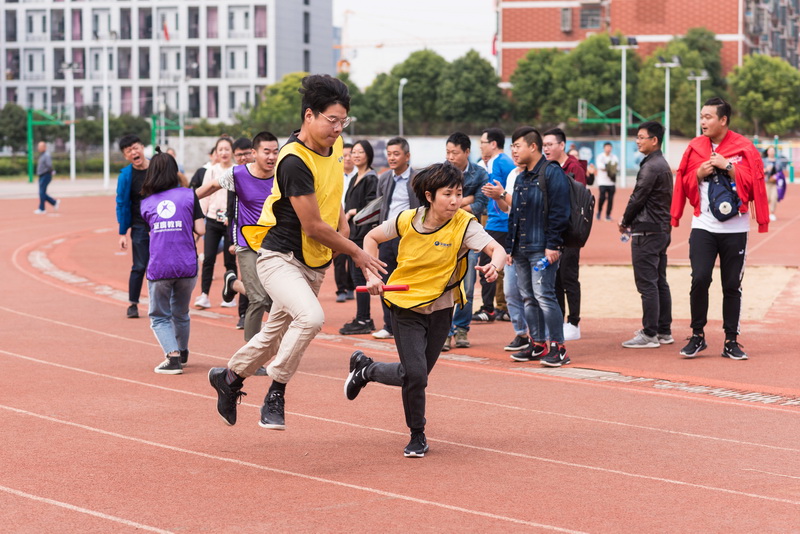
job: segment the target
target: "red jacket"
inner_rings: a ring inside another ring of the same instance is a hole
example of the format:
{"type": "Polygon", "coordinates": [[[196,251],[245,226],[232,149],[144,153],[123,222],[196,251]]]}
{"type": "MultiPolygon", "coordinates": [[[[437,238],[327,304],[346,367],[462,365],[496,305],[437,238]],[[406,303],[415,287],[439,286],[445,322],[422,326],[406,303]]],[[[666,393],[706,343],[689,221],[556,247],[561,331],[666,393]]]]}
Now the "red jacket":
{"type": "Polygon", "coordinates": [[[570,154],[562,167],[566,174],[572,173],[574,179],[578,182],[586,186],[586,172],[585,161],[583,164],[582,162],[570,154]]]}
{"type": "MultiPolygon", "coordinates": [[[[746,137],[729,130],[717,148],[716,152],[732,162],[735,167],[735,179],[737,192],[742,201],[739,213],[748,213],[750,202],[754,207],[759,232],[768,232],[769,213],[764,176],[763,165],[760,154],[753,144],[746,137]]],[[[677,173],[670,213],[672,226],[677,227],[683,214],[686,200],[693,206],[695,216],[700,215],[700,196],[696,172],[700,165],[710,159],[712,150],[710,137],[700,136],[693,139],[684,153],[677,173]]]]}

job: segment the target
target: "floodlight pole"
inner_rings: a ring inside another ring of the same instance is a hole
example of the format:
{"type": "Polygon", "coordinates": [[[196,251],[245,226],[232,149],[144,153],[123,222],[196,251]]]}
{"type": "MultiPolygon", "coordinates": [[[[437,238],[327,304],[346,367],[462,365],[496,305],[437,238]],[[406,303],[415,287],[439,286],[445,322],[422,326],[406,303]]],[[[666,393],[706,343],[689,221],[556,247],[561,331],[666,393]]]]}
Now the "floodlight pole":
{"type": "Polygon", "coordinates": [[[700,116],[701,106],[701,82],[710,79],[706,70],[702,70],[698,76],[692,71],[687,78],[692,81],[696,81],[696,136],[700,136],[701,134],[700,116]]]}
{"type": "Polygon", "coordinates": [[[666,61],[662,57],[660,62],[656,63],[655,67],[665,69],[665,112],[664,123],[665,131],[662,145],[662,149],[665,159],[669,160],[670,136],[670,73],[672,68],[680,67],[680,62],[678,56],[673,56],[673,61],[666,61]]]}
{"type": "Polygon", "coordinates": [[[621,180],[620,187],[626,187],[627,156],[626,154],[627,114],[627,89],[626,84],[627,56],[627,49],[638,48],[638,44],[636,38],[630,36],[626,40],[627,44],[621,44],[622,40],[617,37],[611,37],[612,44],[611,49],[621,50],[621,90],[620,121],[620,167],[619,172],[621,180]]]}
{"type": "Polygon", "coordinates": [[[398,95],[398,108],[399,130],[399,136],[402,137],[403,135],[403,87],[407,84],[408,80],[407,78],[402,78],[399,80],[398,95]]]}

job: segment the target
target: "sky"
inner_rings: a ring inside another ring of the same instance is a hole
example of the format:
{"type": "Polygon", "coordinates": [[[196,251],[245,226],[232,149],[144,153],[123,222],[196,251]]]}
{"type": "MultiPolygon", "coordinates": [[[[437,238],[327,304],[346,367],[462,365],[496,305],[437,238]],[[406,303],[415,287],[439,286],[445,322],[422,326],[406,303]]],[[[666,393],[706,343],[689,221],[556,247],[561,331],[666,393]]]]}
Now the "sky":
{"type": "Polygon", "coordinates": [[[350,74],[353,81],[363,90],[370,85],[378,74],[390,71],[393,66],[405,60],[412,52],[426,48],[432,49],[449,61],[462,56],[472,48],[494,64],[492,53],[492,42],[496,27],[495,0],[333,0],[333,23],[343,29],[342,53],[351,63],[350,74]]]}

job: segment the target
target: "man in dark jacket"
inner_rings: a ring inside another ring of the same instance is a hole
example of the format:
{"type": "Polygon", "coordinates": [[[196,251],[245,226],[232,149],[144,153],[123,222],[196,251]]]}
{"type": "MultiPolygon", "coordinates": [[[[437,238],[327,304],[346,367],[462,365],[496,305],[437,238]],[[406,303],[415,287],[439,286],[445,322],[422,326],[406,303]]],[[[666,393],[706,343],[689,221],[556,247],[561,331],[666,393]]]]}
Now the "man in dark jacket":
{"type": "Polygon", "coordinates": [[[621,344],[626,348],[657,348],[663,344],[672,344],[674,340],[671,335],[671,292],[666,278],[667,250],[670,243],[670,207],[672,199],[673,179],[670,167],[660,151],[665,128],[657,122],[652,121],[641,124],[636,140],[639,151],[646,156],[641,162],[635,186],[622,219],[619,224],[620,233],[630,233],[633,271],[637,289],[641,296],[643,310],[642,329],[636,332],[633,338],[621,344]]]}

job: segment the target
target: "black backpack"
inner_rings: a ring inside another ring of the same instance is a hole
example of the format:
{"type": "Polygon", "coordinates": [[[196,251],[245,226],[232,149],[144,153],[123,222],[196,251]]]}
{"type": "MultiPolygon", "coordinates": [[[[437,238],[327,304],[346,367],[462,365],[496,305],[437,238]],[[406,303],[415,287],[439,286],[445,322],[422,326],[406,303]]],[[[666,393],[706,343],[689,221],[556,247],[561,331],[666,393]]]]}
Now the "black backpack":
{"type": "Polygon", "coordinates": [[[738,215],[741,204],[741,200],[726,173],[715,171],[708,179],[709,184],[708,188],[709,208],[713,216],[718,220],[723,222],[732,218],[738,215]]]}
{"type": "MultiPolygon", "coordinates": [[[[570,216],[567,227],[562,235],[564,247],[575,248],[582,248],[586,243],[590,234],[594,218],[595,198],[589,189],[574,179],[571,174],[567,174],[570,194],[570,216]]],[[[543,195],[545,222],[547,222],[548,212],[548,197],[545,172],[548,162],[538,174],[538,183],[543,195]]]]}

